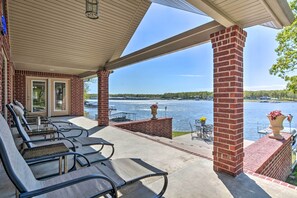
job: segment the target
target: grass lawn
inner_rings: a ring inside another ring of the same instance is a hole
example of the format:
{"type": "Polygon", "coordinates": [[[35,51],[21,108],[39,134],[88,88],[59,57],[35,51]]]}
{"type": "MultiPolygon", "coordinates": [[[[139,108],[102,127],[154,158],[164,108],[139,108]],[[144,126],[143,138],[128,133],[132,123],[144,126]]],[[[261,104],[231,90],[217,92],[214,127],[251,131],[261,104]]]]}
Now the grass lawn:
{"type": "Polygon", "coordinates": [[[191,133],[187,131],[173,131],[172,133],[172,137],[176,137],[184,135],[191,133]]]}
{"type": "Polygon", "coordinates": [[[296,166],[292,174],[290,174],[296,177],[293,179],[292,180],[289,176],[286,181],[286,182],[291,184],[297,186],[297,166],[296,166]]]}

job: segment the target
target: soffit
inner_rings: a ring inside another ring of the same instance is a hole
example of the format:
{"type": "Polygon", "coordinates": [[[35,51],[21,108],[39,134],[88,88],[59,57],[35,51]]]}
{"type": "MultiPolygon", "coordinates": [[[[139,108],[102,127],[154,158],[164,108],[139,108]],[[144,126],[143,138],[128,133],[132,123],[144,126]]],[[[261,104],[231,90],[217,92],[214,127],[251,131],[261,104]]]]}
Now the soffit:
{"type": "Polygon", "coordinates": [[[244,28],[249,27],[256,25],[263,25],[274,28],[281,28],[284,26],[290,25],[293,21],[294,17],[290,9],[286,0],[181,0],[177,1],[163,0],[151,0],[152,2],[188,11],[209,16],[220,23],[226,27],[228,27],[236,24],[244,28]]]}
{"type": "Polygon", "coordinates": [[[8,21],[12,59],[17,69],[52,72],[57,72],[73,74],[78,74],[89,71],[96,71],[107,62],[119,58],[135,31],[150,5],[150,1],[136,0],[114,1],[99,1],[99,19],[95,20],[88,19],[84,14],[85,10],[85,0],[42,0],[38,1],[34,0],[16,0],[12,1],[8,1],[8,21]]]}

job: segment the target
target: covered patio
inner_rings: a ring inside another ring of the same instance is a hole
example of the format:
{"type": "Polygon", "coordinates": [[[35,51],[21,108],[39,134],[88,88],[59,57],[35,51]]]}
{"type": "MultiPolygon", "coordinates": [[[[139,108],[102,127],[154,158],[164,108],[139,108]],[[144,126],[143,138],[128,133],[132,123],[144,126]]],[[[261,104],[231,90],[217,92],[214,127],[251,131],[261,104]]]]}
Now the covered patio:
{"type": "MultiPolygon", "coordinates": [[[[83,117],[75,117],[68,120],[79,126],[82,126],[90,130],[92,137],[100,137],[114,143],[116,152],[112,158],[140,158],[157,167],[161,167],[168,172],[169,185],[164,197],[183,197],[187,198],[196,197],[244,197],[292,197],[296,196],[297,191],[289,187],[285,186],[277,180],[271,181],[262,177],[248,173],[244,173],[235,178],[226,174],[221,173],[217,173],[212,170],[212,161],[204,157],[200,157],[177,149],[159,142],[153,141],[145,137],[111,126],[102,128],[97,126],[97,122],[83,117]],[[162,154],[157,151],[162,150],[162,154]],[[133,141],[133,145],[129,144],[133,141]],[[118,137],[125,137],[124,139],[118,137]]],[[[138,197],[147,198],[152,197],[158,193],[162,185],[162,179],[146,179],[131,186],[120,190],[120,193],[125,194],[120,196],[129,198],[138,197]]],[[[15,197],[15,188],[6,175],[1,166],[0,173],[0,191],[2,197],[15,197]]],[[[52,164],[48,164],[46,169],[52,169],[52,164]]]]}
{"type": "MultiPolygon", "coordinates": [[[[177,1],[151,0],[99,1],[99,19],[91,20],[85,16],[85,0],[69,1],[6,1],[2,0],[1,14],[7,21],[7,33],[2,32],[1,38],[2,54],[2,60],[0,80],[0,106],[1,112],[9,122],[10,116],[4,105],[16,99],[25,105],[31,113],[41,113],[46,116],[84,116],[84,92],[83,79],[93,76],[98,76],[98,121],[92,121],[88,120],[86,128],[97,128],[93,135],[99,135],[114,142],[118,149],[114,157],[139,157],[150,160],[155,165],[167,169],[170,175],[171,184],[166,193],[166,197],[184,197],[186,190],[191,197],[240,196],[259,195],[260,197],[281,196],[280,191],[288,194],[287,198],[297,192],[289,188],[283,189],[280,184],[271,185],[271,181],[243,173],[244,150],[243,145],[243,74],[243,52],[247,35],[244,28],[260,25],[280,29],[290,24],[295,20],[286,0],[248,0],[244,1],[230,0],[183,0],[177,1]],[[108,108],[109,88],[109,77],[114,70],[143,61],[202,44],[210,41],[213,49],[214,101],[214,128],[213,161],[188,154],[181,151],[123,131],[109,126],[108,108]],[[124,56],[122,54],[152,3],[156,3],[194,13],[208,16],[214,20],[190,30],[124,56]],[[234,176],[241,175],[235,178],[229,177],[221,172],[234,176]],[[41,89],[43,93],[41,100],[40,95],[36,95],[41,89]],[[124,145],[133,142],[133,148],[124,145]],[[100,131],[98,126],[108,126],[100,131]],[[206,181],[209,188],[203,187],[206,181]],[[164,149],[164,154],[158,153],[164,149]]],[[[159,181],[153,181],[148,185],[151,189],[141,188],[138,190],[149,194],[157,185],[159,181]]],[[[12,196],[11,188],[1,188],[7,195],[12,196]]],[[[129,193],[129,197],[134,197],[133,193],[129,193]]]]}

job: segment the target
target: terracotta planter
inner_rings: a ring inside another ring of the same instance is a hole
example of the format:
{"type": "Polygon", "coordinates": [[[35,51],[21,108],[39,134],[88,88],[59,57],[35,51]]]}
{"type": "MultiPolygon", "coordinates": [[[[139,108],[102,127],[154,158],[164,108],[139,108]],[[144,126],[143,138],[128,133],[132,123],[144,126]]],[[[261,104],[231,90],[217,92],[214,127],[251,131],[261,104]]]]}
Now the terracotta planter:
{"type": "Polygon", "coordinates": [[[283,139],[283,136],[281,136],[280,132],[283,128],[284,130],[283,123],[283,122],[286,117],[287,116],[281,115],[282,116],[277,116],[275,120],[272,120],[270,115],[267,116],[270,122],[270,126],[268,127],[272,130],[272,134],[268,136],[271,138],[278,139],[280,140],[283,139]]]}
{"type": "Polygon", "coordinates": [[[156,114],[157,116],[157,109],[159,109],[155,107],[151,107],[151,111],[152,117],[151,119],[157,119],[156,114]]]}

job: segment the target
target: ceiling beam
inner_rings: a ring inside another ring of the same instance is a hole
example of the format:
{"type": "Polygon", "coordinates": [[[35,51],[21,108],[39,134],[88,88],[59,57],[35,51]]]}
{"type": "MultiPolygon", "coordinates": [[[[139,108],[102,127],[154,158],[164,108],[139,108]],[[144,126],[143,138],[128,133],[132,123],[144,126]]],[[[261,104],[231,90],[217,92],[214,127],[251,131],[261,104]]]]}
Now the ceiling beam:
{"type": "Polygon", "coordinates": [[[163,55],[175,52],[184,49],[208,42],[210,39],[210,34],[221,30],[226,28],[215,21],[213,21],[203,25],[190,30],[157,43],[137,51],[122,57],[113,61],[109,62],[105,65],[105,69],[112,70],[116,69],[143,61],[163,55]]]}
{"type": "Polygon", "coordinates": [[[239,25],[240,27],[240,24],[237,24],[226,14],[214,6],[210,1],[206,0],[185,0],[189,3],[206,14],[210,17],[218,22],[222,25],[226,27],[229,27],[235,25],[239,25]]]}
{"type": "Polygon", "coordinates": [[[78,75],[80,78],[89,78],[96,77],[97,76],[96,72],[97,73],[96,71],[89,71],[82,73],[78,75]]]}

